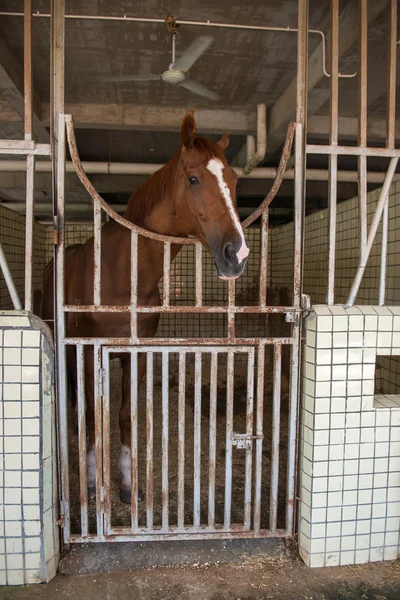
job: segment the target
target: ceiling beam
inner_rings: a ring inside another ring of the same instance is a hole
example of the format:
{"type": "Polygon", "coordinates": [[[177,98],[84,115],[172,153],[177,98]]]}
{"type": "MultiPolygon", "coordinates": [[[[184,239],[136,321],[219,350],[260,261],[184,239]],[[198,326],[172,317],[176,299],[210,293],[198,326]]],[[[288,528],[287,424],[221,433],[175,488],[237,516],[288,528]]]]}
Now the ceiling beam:
{"type": "MultiPolygon", "coordinates": [[[[314,137],[325,137],[329,136],[330,128],[329,116],[315,115],[309,119],[307,129],[309,136],[314,137]]],[[[368,118],[368,126],[367,133],[369,141],[374,142],[384,141],[386,138],[386,119],[382,118],[372,118],[368,118]]],[[[339,117],[339,136],[343,138],[352,138],[357,139],[358,135],[358,119],[355,117],[339,117]]],[[[396,139],[400,139],[400,120],[396,121],[395,135],[396,139]]]]}
{"type": "MultiPolygon", "coordinates": [[[[23,120],[24,114],[24,74],[23,70],[14,56],[4,38],[0,35],[0,91],[2,96],[9,104],[8,108],[2,104],[0,108],[3,120],[9,121],[10,109],[23,120]]],[[[49,143],[49,134],[43,125],[40,120],[41,110],[41,102],[33,90],[33,111],[34,137],[35,141],[49,143]]],[[[14,114],[13,120],[17,119],[14,114]]]]}
{"type": "MultiPolygon", "coordinates": [[[[268,118],[267,154],[271,155],[283,144],[289,120],[295,119],[297,88],[297,76],[295,76],[289,85],[272,107],[268,110],[268,118]]],[[[314,89],[324,77],[322,58],[322,40],[315,49],[309,59],[308,91],[308,117],[312,116],[329,99],[329,86],[325,89],[314,89]]],[[[349,50],[359,37],[359,5],[358,1],[351,1],[340,14],[339,27],[340,31],[339,48],[339,59],[349,50]]],[[[386,7],[388,0],[368,0],[368,21],[369,27],[374,22],[386,7]]],[[[326,37],[327,49],[330,45],[330,30],[326,37]]]]}
{"type": "MultiPolygon", "coordinates": [[[[79,128],[148,130],[165,131],[179,131],[182,120],[186,112],[184,108],[171,108],[164,106],[140,106],[125,104],[121,105],[115,104],[70,104],[66,103],[65,112],[73,115],[75,124],[79,128]]],[[[197,131],[201,133],[223,133],[227,131],[237,135],[254,133],[256,129],[256,106],[253,111],[209,109],[200,109],[195,111],[197,131]]],[[[50,116],[50,107],[48,103],[43,103],[41,112],[44,123],[48,123],[50,116]]]]}

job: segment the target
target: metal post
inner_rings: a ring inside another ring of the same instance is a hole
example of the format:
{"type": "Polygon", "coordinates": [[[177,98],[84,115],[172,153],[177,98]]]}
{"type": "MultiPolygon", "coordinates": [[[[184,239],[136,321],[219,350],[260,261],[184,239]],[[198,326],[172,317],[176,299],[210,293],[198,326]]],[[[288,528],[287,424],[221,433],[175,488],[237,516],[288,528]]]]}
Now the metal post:
{"type": "Polygon", "coordinates": [[[32,0],[24,0],[24,134],[25,140],[32,140],[33,136],[33,104],[32,67],[32,0]]]}
{"type": "Polygon", "coordinates": [[[27,162],[26,187],[26,202],[25,247],[25,310],[29,311],[33,311],[33,264],[34,226],[34,186],[35,164],[35,155],[27,155],[27,162]]]}
{"type": "MultiPolygon", "coordinates": [[[[339,22],[339,0],[331,0],[331,34],[330,79],[330,145],[338,145],[338,82],[339,70],[338,66],[339,22]]],[[[337,155],[329,155],[329,193],[328,197],[329,215],[329,237],[328,260],[328,280],[327,303],[330,305],[334,303],[335,265],[336,230],[337,188],[337,155]]]]}
{"type": "Polygon", "coordinates": [[[1,243],[0,244],[0,267],[2,271],[11,299],[15,310],[22,310],[22,306],[9,268],[1,243]]]}
{"type": "MultiPolygon", "coordinates": [[[[368,27],[368,16],[367,12],[368,6],[368,0],[359,0],[360,12],[359,60],[359,133],[358,142],[360,147],[367,147],[367,53],[368,47],[367,43],[368,27]]],[[[361,262],[365,260],[365,255],[368,232],[367,221],[367,156],[358,156],[358,169],[359,179],[358,184],[359,206],[360,253],[361,262]]]]}

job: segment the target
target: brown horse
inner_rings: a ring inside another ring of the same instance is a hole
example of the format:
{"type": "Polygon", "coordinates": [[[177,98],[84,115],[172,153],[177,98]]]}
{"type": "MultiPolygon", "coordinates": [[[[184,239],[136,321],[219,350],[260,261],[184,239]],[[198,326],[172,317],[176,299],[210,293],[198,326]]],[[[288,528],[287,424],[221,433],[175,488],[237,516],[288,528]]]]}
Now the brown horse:
{"type": "MultiPolygon", "coordinates": [[[[237,175],[228,165],[224,153],[229,143],[229,136],[226,132],[216,144],[204,138],[195,137],[196,128],[193,111],[188,111],[184,117],[181,128],[182,147],[165,166],[153,174],[130,198],[125,215],[126,219],[151,231],[174,236],[196,236],[212,254],[219,277],[225,280],[237,278],[243,271],[249,252],[233,201],[236,193],[237,175]]],[[[101,254],[101,302],[106,305],[130,305],[131,231],[114,222],[109,222],[102,227],[101,254]]],[[[65,257],[65,300],[67,304],[93,304],[94,239],[90,238],[84,245],[67,249],[65,257]]],[[[163,243],[143,236],[139,236],[138,255],[138,305],[153,306],[160,304],[158,284],[163,274],[163,243]]],[[[68,336],[113,337],[130,337],[129,314],[91,313],[68,313],[66,329],[68,336]]],[[[121,444],[119,462],[122,479],[121,499],[128,503],[131,499],[130,355],[119,354],[123,371],[122,405],[120,411],[121,444]]],[[[94,372],[93,347],[85,346],[85,391],[88,435],[87,474],[89,497],[94,496],[96,477],[95,473],[94,372]]],[[[51,262],[45,269],[43,318],[51,320],[53,313],[53,266],[51,262]]],[[[159,314],[138,314],[138,337],[155,337],[159,319],[159,314]]],[[[138,386],[145,372],[145,355],[138,355],[138,386]]],[[[171,250],[171,261],[175,258],[181,247],[174,245],[171,250]]],[[[68,367],[73,374],[74,362],[69,356],[68,367]]]]}

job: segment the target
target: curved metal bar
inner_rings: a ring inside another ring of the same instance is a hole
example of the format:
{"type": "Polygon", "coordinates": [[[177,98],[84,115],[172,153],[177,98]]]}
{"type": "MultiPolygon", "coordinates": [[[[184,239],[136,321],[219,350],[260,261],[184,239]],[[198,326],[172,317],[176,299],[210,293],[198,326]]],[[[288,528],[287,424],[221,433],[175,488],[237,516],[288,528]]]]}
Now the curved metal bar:
{"type": "Polygon", "coordinates": [[[265,198],[258,208],[241,223],[244,230],[246,228],[251,224],[267,209],[276,195],[280,188],[290,155],[296,126],[296,123],[292,121],[289,123],[285,142],[276,176],[273,185],[265,198]]]}
{"type": "MultiPolygon", "coordinates": [[[[136,225],[115,212],[101,196],[96,190],[88,178],[83,168],[79,155],[76,142],[73,117],[72,115],[65,115],[66,126],[68,143],[72,162],[76,172],[81,182],[93,200],[97,202],[110,217],[121,225],[145,237],[153,239],[160,242],[186,245],[197,243],[197,238],[190,238],[165,235],[150,231],[136,225]]],[[[241,223],[244,229],[254,222],[269,206],[279,190],[291,151],[296,123],[290,122],[289,124],[280,162],[274,182],[267,196],[258,208],[241,223]]]]}

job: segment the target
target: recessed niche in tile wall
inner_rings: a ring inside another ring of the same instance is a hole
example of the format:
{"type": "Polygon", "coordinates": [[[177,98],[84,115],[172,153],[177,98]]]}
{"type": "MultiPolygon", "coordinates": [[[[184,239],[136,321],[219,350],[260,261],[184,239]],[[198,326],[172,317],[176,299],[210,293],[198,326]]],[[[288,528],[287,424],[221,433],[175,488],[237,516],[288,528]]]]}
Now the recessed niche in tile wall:
{"type": "Polygon", "coordinates": [[[375,381],[374,404],[374,408],[387,408],[400,407],[400,356],[393,356],[377,355],[375,365],[375,381]]]}

